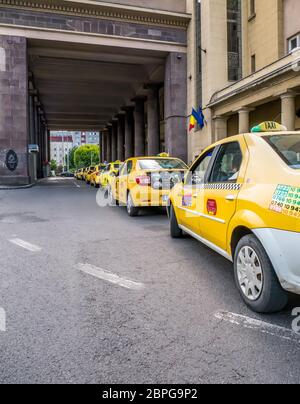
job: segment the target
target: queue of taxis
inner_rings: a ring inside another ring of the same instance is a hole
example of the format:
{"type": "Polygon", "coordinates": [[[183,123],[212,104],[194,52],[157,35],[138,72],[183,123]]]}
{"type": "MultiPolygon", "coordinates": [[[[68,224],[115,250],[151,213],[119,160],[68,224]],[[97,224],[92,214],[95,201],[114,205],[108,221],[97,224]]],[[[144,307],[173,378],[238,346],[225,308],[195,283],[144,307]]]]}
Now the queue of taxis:
{"type": "Polygon", "coordinates": [[[269,313],[279,311],[284,308],[288,300],[288,291],[300,295],[300,136],[300,132],[288,132],[284,127],[273,122],[266,122],[254,128],[251,133],[227,138],[207,148],[190,168],[183,182],[179,182],[171,191],[168,212],[170,220],[170,233],[173,238],[180,238],[185,232],[234,263],[235,284],[243,299],[252,310],[262,313],[269,313]]]}
{"type": "Polygon", "coordinates": [[[165,207],[168,203],[170,191],[176,183],[181,183],[188,168],[184,162],[177,158],[172,158],[165,154],[158,155],[160,156],[151,157],[129,158],[121,167],[117,176],[112,178],[109,187],[109,193],[111,201],[118,203],[116,204],[127,206],[127,211],[129,216],[133,217],[138,215],[141,208],[152,207],[165,207]]]}

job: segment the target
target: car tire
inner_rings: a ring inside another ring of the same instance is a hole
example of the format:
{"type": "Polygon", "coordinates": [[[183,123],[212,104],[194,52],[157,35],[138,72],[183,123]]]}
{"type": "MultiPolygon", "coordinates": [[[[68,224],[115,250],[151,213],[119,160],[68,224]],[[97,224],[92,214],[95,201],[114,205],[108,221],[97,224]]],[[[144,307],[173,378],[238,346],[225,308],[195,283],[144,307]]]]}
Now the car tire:
{"type": "Polygon", "coordinates": [[[139,208],[135,207],[134,204],[132,197],[130,192],[128,192],[127,199],[127,212],[130,217],[134,217],[138,216],[139,212],[139,208]]]}
{"type": "Polygon", "coordinates": [[[170,233],[171,237],[175,239],[184,237],[183,236],[183,232],[179,227],[176,215],[173,205],[171,205],[170,208],[170,233]]]}
{"type": "MultiPolygon", "coordinates": [[[[110,205],[113,206],[119,206],[119,202],[113,197],[113,195],[111,187],[110,186],[107,190],[109,197],[110,201],[110,205]]],[[[98,187],[102,189],[102,187],[100,186],[98,187]]]]}
{"type": "Polygon", "coordinates": [[[288,304],[288,293],[284,291],[280,284],[272,264],[263,246],[257,238],[253,235],[247,235],[242,238],[238,244],[235,252],[234,261],[234,266],[235,282],[242,297],[246,304],[255,312],[264,314],[271,313],[275,313],[281,311],[288,304]],[[249,290],[250,285],[252,285],[252,291],[249,290]],[[259,286],[253,286],[254,284],[259,286]]]}

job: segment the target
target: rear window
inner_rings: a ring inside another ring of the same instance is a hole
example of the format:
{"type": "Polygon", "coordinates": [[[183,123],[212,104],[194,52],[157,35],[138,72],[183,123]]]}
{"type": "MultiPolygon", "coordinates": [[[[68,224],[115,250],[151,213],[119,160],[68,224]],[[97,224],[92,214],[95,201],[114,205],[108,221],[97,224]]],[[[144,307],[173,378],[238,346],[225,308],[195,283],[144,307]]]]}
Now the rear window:
{"type": "Polygon", "coordinates": [[[147,160],[139,160],[139,165],[142,170],[164,170],[183,169],[187,169],[187,168],[184,163],[179,160],[173,159],[149,159],[147,160]]]}
{"type": "Polygon", "coordinates": [[[264,138],[270,145],[279,155],[291,168],[296,169],[300,169],[300,133],[298,134],[282,135],[277,135],[265,137],[264,138]]]}

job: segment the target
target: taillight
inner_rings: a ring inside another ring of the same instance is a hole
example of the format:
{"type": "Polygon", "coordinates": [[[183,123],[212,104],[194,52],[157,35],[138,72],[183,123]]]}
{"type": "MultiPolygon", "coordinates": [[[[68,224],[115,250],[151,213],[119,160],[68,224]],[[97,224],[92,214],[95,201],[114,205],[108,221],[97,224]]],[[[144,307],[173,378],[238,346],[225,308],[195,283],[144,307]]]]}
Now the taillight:
{"type": "Polygon", "coordinates": [[[148,176],[138,176],[137,178],[136,176],[136,181],[137,185],[144,186],[149,186],[151,183],[151,178],[148,176]]]}

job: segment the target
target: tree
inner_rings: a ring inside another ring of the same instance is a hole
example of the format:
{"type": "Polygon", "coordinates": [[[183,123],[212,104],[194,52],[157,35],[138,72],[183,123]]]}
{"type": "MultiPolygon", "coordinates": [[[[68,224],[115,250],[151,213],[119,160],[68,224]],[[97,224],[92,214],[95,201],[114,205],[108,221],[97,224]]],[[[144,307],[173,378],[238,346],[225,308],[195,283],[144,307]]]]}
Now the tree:
{"type": "Polygon", "coordinates": [[[86,146],[81,146],[76,149],[74,153],[74,160],[75,166],[77,169],[95,165],[99,164],[100,158],[100,147],[97,145],[84,145],[86,146]]]}
{"type": "Polygon", "coordinates": [[[76,169],[77,167],[75,163],[75,153],[78,147],[76,146],[69,151],[69,155],[66,155],[65,161],[68,162],[69,162],[69,169],[72,170],[76,169]]]}
{"type": "Polygon", "coordinates": [[[51,171],[57,171],[57,164],[55,160],[51,160],[50,167],[51,171]]]}

